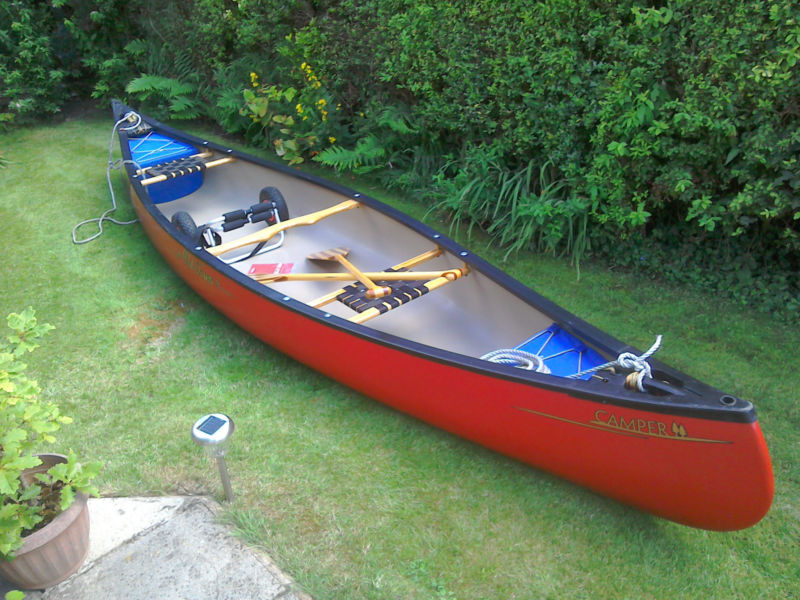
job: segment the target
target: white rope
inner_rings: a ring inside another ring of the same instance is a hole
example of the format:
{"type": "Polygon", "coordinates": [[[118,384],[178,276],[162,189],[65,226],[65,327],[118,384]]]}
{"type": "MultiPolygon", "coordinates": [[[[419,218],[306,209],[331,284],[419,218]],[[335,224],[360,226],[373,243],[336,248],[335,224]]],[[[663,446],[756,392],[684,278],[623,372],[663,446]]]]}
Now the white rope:
{"type": "Polygon", "coordinates": [[[129,225],[137,222],[138,219],[127,221],[120,221],[109,216],[117,210],[117,206],[111,178],[111,171],[119,169],[125,164],[132,164],[138,168],[138,166],[134,161],[112,160],[115,136],[118,128],[132,116],[136,116],[136,122],[130,126],[120,128],[125,131],[137,128],[141,123],[141,116],[135,113],[129,112],[116,122],[112,130],[109,148],[109,154],[106,173],[107,182],[109,188],[112,207],[103,213],[100,217],[88,219],[81,222],[74,226],[72,230],[72,240],[74,244],[82,244],[87,243],[99,237],[103,232],[103,222],[107,221],[117,225],[129,225]],[[81,239],[77,239],[77,231],[84,225],[90,223],[97,223],[98,231],[94,234],[87,238],[81,239]]]}
{"type": "Polygon", "coordinates": [[[549,374],[550,370],[545,364],[543,359],[538,355],[515,349],[500,349],[488,353],[482,356],[481,359],[500,364],[504,364],[541,373],[549,374]]]}
{"type": "MultiPolygon", "coordinates": [[[[654,343],[647,351],[638,356],[630,352],[622,353],[615,360],[566,376],[568,378],[574,379],[606,369],[617,366],[632,371],[631,376],[638,390],[642,392],[646,391],[642,383],[645,377],[652,378],[651,365],[646,361],[660,348],[662,341],[662,335],[658,334],[654,343]]],[[[538,355],[515,349],[499,349],[483,355],[481,359],[500,364],[505,364],[542,373],[551,374],[550,370],[545,363],[545,359],[538,355]]],[[[558,353],[547,358],[557,356],[562,353],[558,353]]]]}
{"type": "Polygon", "coordinates": [[[623,353],[618,356],[616,360],[569,375],[568,378],[579,378],[585,375],[616,366],[632,370],[637,373],[636,384],[639,391],[645,392],[642,382],[645,377],[652,378],[651,368],[647,360],[660,348],[662,341],[662,335],[658,334],[654,344],[644,353],[638,356],[632,353],[623,353]]]}

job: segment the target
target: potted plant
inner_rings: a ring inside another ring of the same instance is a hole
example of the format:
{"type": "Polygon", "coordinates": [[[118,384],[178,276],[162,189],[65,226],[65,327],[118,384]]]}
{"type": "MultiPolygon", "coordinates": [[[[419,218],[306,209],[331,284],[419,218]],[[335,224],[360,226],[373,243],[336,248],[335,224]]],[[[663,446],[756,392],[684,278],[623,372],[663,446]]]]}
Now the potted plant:
{"type": "Polygon", "coordinates": [[[48,324],[38,324],[33,309],[29,308],[19,314],[8,315],[8,325],[12,332],[5,340],[0,340],[0,575],[23,589],[43,589],[64,580],[81,566],[88,550],[88,517],[87,496],[98,492],[91,482],[100,470],[100,463],[81,464],[71,451],[67,456],[35,454],[45,444],[55,441],[54,433],[63,425],[71,422],[70,418],[61,414],[56,403],[39,399],[40,388],[36,382],[26,376],[22,356],[38,347],[38,340],[54,327],[48,324]]]}

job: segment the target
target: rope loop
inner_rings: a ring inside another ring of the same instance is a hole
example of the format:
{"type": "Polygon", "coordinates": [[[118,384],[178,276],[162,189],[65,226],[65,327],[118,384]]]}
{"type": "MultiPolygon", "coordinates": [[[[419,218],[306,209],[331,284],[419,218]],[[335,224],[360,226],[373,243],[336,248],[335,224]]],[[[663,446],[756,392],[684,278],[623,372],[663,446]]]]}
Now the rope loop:
{"type": "Polygon", "coordinates": [[[74,244],[84,244],[90,242],[103,234],[103,222],[110,222],[117,225],[128,225],[136,223],[139,219],[121,221],[109,216],[117,210],[117,205],[111,178],[111,170],[118,170],[125,164],[129,162],[138,167],[133,161],[124,161],[123,159],[113,160],[113,152],[115,135],[118,129],[126,131],[139,127],[142,122],[141,116],[131,111],[127,113],[114,124],[111,134],[106,172],[106,177],[110,195],[111,208],[103,212],[101,216],[82,221],[72,228],[72,240],[74,244]],[[97,228],[96,232],[88,237],[80,239],[76,236],[78,231],[83,225],[95,223],[97,228]],[[126,121],[133,124],[125,127],[121,127],[126,121]]]}
{"type": "Polygon", "coordinates": [[[523,351],[514,349],[499,349],[491,352],[482,356],[481,359],[495,363],[513,366],[527,370],[531,370],[540,373],[550,374],[551,372],[541,356],[523,351]]]}

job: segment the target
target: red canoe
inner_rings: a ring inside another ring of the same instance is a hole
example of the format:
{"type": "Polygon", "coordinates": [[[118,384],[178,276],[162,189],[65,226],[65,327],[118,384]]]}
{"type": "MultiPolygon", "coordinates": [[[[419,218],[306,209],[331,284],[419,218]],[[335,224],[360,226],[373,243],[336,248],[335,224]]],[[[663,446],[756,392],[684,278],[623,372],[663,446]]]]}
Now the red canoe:
{"type": "Polygon", "coordinates": [[[364,194],[177,131],[114,101],[113,110],[135,209],[150,239],[172,268],[201,296],[236,323],[270,345],[346,385],[434,425],[653,514],[691,526],[714,530],[736,530],[756,524],[770,508],[774,484],[769,454],[751,403],[720,391],[656,361],[577,318],[431,228],[364,194]]]}

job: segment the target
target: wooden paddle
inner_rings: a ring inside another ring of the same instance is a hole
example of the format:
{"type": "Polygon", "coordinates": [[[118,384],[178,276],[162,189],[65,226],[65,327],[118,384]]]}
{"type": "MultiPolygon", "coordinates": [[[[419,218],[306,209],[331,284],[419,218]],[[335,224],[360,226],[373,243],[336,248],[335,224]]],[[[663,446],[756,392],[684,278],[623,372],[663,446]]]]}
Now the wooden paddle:
{"type": "Polygon", "coordinates": [[[391,294],[391,288],[384,286],[379,286],[351,263],[346,258],[350,251],[348,248],[339,247],[314,253],[307,256],[307,260],[318,261],[337,261],[354,277],[360,282],[367,287],[366,297],[370,299],[381,298],[391,294]]]}
{"type": "Polygon", "coordinates": [[[248,245],[267,241],[280,232],[294,227],[311,225],[329,216],[360,207],[362,205],[354,200],[347,200],[328,208],[280,222],[263,229],[220,245],[207,248],[208,252],[214,256],[218,256],[232,250],[248,245]]]}
{"type": "MultiPolygon", "coordinates": [[[[169,175],[159,175],[145,179],[140,182],[142,186],[146,186],[165,181],[171,178],[169,175]]],[[[233,157],[225,157],[207,162],[205,164],[205,169],[211,168],[232,162],[236,159],[233,157]]]]}
{"type": "MultiPolygon", "coordinates": [[[[429,292],[459,279],[468,273],[469,269],[465,266],[461,268],[452,269],[447,271],[440,276],[424,284],[424,286],[429,292]]],[[[360,324],[391,310],[397,306],[387,305],[387,310],[382,311],[377,308],[370,308],[348,319],[351,322],[360,324]]]]}
{"type": "MultiPolygon", "coordinates": [[[[392,268],[397,270],[411,268],[426,261],[434,259],[442,254],[442,250],[438,247],[411,258],[396,265],[392,268]]],[[[339,295],[345,291],[345,287],[339,289],[324,295],[308,303],[311,307],[319,308],[336,300],[339,295]]]]}

